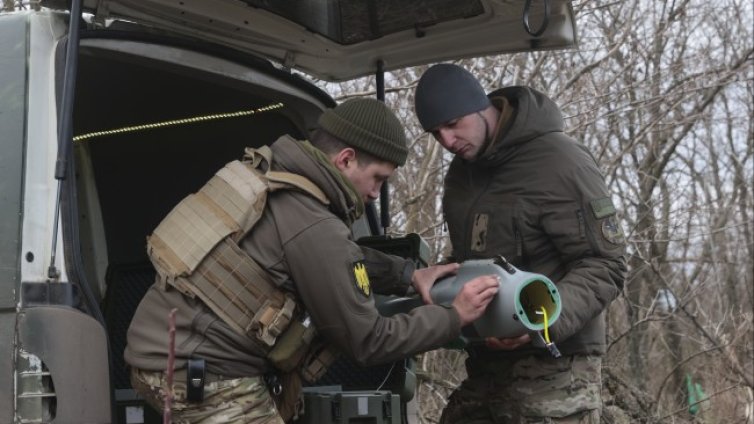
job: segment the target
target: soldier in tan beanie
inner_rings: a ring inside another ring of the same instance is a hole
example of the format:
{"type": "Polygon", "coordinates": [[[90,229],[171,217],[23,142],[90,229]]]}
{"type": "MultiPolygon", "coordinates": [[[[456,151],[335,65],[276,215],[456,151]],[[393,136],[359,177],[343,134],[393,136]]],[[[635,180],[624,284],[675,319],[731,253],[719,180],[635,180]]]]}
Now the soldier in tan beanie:
{"type": "Polygon", "coordinates": [[[405,133],[397,117],[381,102],[370,99],[353,99],[323,113],[310,143],[283,136],[268,148],[246,151],[245,161],[234,161],[221,170],[197,194],[187,197],[167,216],[150,237],[148,251],[159,276],[140,304],[129,329],[125,358],[131,368],[132,385],[154,408],[163,409],[162,391],[168,386],[164,372],[169,350],[163,322],[169,311],[176,308],[175,369],[173,412],[174,423],[284,423],[296,414],[302,378],[312,382],[324,372],[335,354],[343,354],[362,365],[385,363],[444,345],[460,336],[460,328],[480,316],[497,291],[498,283],[494,276],[480,277],[467,284],[450,306],[426,305],[407,313],[384,318],[375,309],[373,293],[404,295],[411,285],[428,301],[430,287],[437,278],[457,270],[457,263],[415,270],[413,262],[358,246],[351,236],[351,226],[364,210],[364,203],[376,199],[382,184],[407,158],[405,133]]]}

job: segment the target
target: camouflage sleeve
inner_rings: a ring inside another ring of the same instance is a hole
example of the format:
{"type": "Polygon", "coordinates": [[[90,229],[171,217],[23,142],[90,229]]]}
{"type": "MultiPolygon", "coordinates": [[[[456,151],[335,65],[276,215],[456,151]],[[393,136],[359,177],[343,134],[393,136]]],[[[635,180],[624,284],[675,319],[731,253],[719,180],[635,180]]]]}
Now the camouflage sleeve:
{"type": "Polygon", "coordinates": [[[298,234],[284,245],[285,259],[297,291],[320,334],[338,349],[361,365],[369,365],[393,361],[417,353],[440,347],[460,335],[460,320],[455,309],[436,305],[421,306],[406,314],[398,314],[388,318],[379,315],[374,303],[368,263],[362,249],[350,239],[350,231],[340,220],[335,218],[320,221],[298,234]]]}
{"type": "Polygon", "coordinates": [[[590,164],[573,170],[565,177],[564,194],[572,199],[569,206],[555,206],[542,216],[542,226],[555,246],[568,272],[557,283],[563,307],[559,320],[550,329],[555,341],[563,341],[572,336],[609,306],[622,290],[626,272],[626,263],[624,255],[625,245],[624,237],[616,211],[601,174],[595,165],[590,164]],[[574,237],[575,232],[571,221],[578,225],[578,235],[574,237]],[[576,210],[575,220],[574,215],[574,203],[576,210]]]}

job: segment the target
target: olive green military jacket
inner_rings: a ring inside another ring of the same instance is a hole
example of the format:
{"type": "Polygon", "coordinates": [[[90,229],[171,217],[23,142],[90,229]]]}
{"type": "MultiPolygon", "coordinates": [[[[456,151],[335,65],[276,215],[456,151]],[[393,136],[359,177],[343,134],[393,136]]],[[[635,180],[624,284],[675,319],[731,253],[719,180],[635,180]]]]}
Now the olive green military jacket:
{"type": "MultiPolygon", "coordinates": [[[[505,97],[514,108],[514,113],[498,130],[498,135],[473,163],[456,156],[452,162],[445,180],[443,207],[452,245],[452,259],[458,261],[502,255],[522,270],[545,274],[557,284],[562,302],[561,316],[550,330],[550,335],[563,354],[584,353],[602,354],[605,350],[605,323],[603,312],[622,290],[626,271],[623,234],[611,198],[597,164],[587,149],[564,133],[561,112],[549,98],[531,88],[509,87],[489,94],[494,104],[501,104],[499,97],[505,97]]],[[[507,357],[528,354],[535,348],[530,346],[510,352],[498,351],[493,354],[507,357]]]]}
{"type": "MultiPolygon", "coordinates": [[[[362,206],[353,188],[329,162],[309,144],[282,137],[273,144],[273,169],[303,175],[320,187],[330,201],[329,207],[308,194],[293,190],[282,190],[270,193],[262,218],[239,245],[269,273],[275,283],[285,290],[292,292],[304,306],[321,336],[339,351],[363,365],[388,362],[443,345],[460,335],[460,320],[454,308],[430,305],[420,307],[407,314],[399,314],[389,318],[380,316],[375,308],[373,292],[389,294],[405,294],[414,268],[412,262],[358,246],[352,239],[350,225],[362,206]]],[[[266,373],[271,368],[261,351],[252,340],[234,331],[198,300],[188,298],[174,289],[162,290],[155,285],[148,292],[140,304],[128,331],[128,343],[124,356],[129,365],[148,370],[164,370],[168,351],[166,318],[171,308],[177,308],[176,341],[176,368],[182,368],[189,357],[205,358],[209,372],[229,377],[254,376],[266,373]]]]}

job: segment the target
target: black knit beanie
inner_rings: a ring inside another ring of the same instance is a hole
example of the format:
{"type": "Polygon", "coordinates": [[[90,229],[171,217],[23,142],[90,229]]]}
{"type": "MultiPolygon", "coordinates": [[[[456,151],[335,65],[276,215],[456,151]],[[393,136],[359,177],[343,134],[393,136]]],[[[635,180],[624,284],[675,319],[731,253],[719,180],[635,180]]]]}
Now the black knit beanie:
{"type": "Polygon", "coordinates": [[[383,102],[370,98],[352,98],[332,109],[326,110],[319,118],[318,123],[321,129],[331,134],[350,146],[357,148],[378,158],[401,166],[405,164],[408,152],[406,137],[402,124],[392,111],[383,102]]]}
{"type": "Polygon", "coordinates": [[[425,131],[431,131],[440,125],[457,118],[483,110],[491,104],[481,85],[471,73],[462,67],[451,64],[438,64],[428,69],[420,78],[415,93],[415,111],[418,119],[425,131]]]}

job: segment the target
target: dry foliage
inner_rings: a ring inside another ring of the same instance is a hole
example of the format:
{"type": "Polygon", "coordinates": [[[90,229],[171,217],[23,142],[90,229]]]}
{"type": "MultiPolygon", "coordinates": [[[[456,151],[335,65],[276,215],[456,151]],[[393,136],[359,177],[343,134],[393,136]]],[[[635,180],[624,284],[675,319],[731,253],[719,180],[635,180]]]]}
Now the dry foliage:
{"type": "MultiPolygon", "coordinates": [[[[609,353],[605,362],[605,422],[663,422],[754,423],[754,245],[752,240],[754,204],[752,193],[754,143],[752,53],[753,6],[749,0],[606,1],[586,0],[574,3],[581,46],[571,51],[526,53],[459,61],[490,89],[508,85],[530,85],[549,94],[562,106],[570,134],[589,146],[602,167],[620,210],[629,243],[630,272],[624,293],[609,309],[609,353]],[[689,412],[687,377],[700,385],[706,396],[695,416],[689,412]]],[[[442,182],[450,157],[417,126],[413,112],[413,89],[425,66],[386,74],[386,100],[406,123],[412,141],[410,162],[391,180],[393,233],[417,232],[429,241],[436,259],[447,253],[447,240],[440,209],[442,182]]],[[[419,361],[421,421],[435,424],[451,390],[463,379],[463,352],[441,350],[425,354],[419,361]]],[[[374,78],[322,86],[339,99],[374,95],[374,78]]]]}

